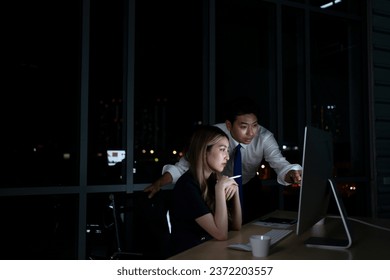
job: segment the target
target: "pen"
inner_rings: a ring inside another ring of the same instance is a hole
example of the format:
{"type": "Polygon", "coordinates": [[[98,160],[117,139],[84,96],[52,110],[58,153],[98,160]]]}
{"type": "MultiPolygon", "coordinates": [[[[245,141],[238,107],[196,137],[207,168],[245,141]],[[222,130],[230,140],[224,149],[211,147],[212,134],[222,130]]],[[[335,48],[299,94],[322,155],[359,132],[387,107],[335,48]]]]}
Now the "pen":
{"type": "Polygon", "coordinates": [[[230,177],[229,178],[229,179],[233,179],[241,177],[243,175],[238,175],[230,177]]]}

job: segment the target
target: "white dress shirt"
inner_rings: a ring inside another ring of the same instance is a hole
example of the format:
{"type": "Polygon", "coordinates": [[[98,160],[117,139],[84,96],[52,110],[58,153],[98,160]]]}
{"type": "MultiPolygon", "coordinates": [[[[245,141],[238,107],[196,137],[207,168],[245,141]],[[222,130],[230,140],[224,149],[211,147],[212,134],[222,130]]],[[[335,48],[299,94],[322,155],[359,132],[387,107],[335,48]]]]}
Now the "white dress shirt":
{"type": "MultiPolygon", "coordinates": [[[[260,126],[251,143],[247,145],[240,143],[242,147],[241,149],[242,159],[242,181],[244,185],[255,176],[259,166],[264,158],[275,171],[277,175],[277,180],[280,185],[290,185],[283,180],[288,171],[293,170],[302,170],[302,167],[298,164],[290,164],[282,154],[278,145],[272,133],[264,127],[260,126]]],[[[183,156],[175,165],[170,164],[163,167],[162,174],[169,172],[173,179],[172,183],[176,183],[177,179],[189,168],[189,163],[183,156]]],[[[235,140],[234,140],[224,123],[214,124],[223,130],[229,137],[229,142],[230,158],[226,167],[225,168],[223,173],[228,176],[232,176],[233,174],[234,149],[239,143],[235,140]]]]}

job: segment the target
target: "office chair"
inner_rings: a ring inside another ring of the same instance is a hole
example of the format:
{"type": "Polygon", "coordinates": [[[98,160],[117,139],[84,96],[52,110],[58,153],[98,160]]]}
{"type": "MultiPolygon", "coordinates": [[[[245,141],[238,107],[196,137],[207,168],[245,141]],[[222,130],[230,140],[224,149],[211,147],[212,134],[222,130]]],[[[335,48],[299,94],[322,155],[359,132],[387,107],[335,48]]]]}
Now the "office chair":
{"type": "Polygon", "coordinates": [[[124,224],[123,212],[121,209],[121,207],[116,199],[114,194],[110,194],[109,197],[111,203],[109,207],[112,209],[113,221],[114,228],[115,234],[116,249],[113,253],[110,258],[111,260],[120,259],[142,259],[144,255],[140,252],[130,252],[124,249],[124,227],[123,222],[124,224]]]}
{"type": "Polygon", "coordinates": [[[151,198],[148,198],[148,193],[141,191],[137,191],[132,194],[132,198],[134,205],[134,235],[137,242],[137,249],[144,253],[144,259],[167,259],[170,255],[170,227],[167,215],[171,204],[172,190],[161,190],[151,198]]]}
{"type": "Polygon", "coordinates": [[[114,251],[110,259],[165,259],[170,256],[170,229],[167,214],[170,206],[171,196],[171,191],[161,190],[152,198],[148,198],[148,194],[142,191],[136,191],[130,194],[109,194],[110,203],[109,207],[112,211],[113,223],[109,226],[114,228],[114,251]]]}

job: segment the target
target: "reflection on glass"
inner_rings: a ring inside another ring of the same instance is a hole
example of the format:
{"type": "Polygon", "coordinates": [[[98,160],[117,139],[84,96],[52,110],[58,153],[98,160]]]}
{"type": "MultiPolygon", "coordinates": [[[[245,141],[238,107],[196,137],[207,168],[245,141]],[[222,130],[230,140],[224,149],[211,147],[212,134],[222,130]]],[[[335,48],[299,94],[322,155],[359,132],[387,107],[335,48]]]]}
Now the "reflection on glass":
{"type": "Polygon", "coordinates": [[[122,162],[125,158],[126,157],[126,153],[125,150],[107,150],[107,154],[108,166],[113,166],[117,164],[122,162]]]}
{"type": "Polygon", "coordinates": [[[355,14],[359,15],[361,12],[364,1],[360,0],[310,0],[309,2],[313,7],[318,8],[324,10],[336,11],[341,12],[345,12],[351,14],[355,14]]]}

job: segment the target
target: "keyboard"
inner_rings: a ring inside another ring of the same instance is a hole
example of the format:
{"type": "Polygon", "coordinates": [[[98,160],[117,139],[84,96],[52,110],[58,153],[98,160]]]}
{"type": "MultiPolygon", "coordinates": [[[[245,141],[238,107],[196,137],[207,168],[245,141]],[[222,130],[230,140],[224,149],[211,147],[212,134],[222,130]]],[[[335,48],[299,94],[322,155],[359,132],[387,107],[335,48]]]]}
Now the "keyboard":
{"type": "MultiPolygon", "coordinates": [[[[271,246],[275,245],[280,241],[286,237],[293,232],[293,230],[287,229],[271,229],[271,230],[264,234],[262,235],[266,235],[271,237],[271,246]]],[[[237,250],[250,251],[252,250],[250,242],[245,244],[243,243],[235,243],[228,245],[228,248],[237,250]]]]}

